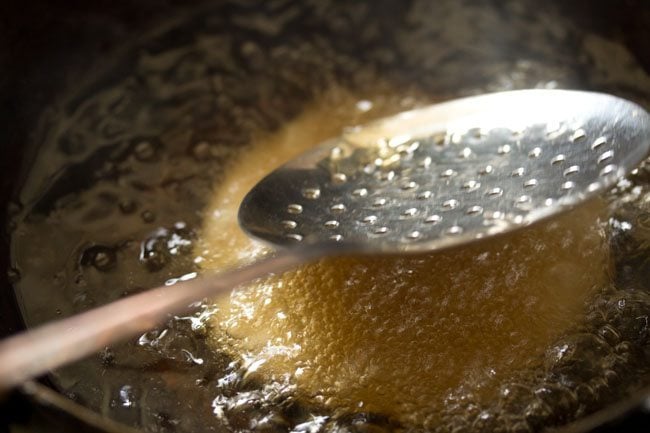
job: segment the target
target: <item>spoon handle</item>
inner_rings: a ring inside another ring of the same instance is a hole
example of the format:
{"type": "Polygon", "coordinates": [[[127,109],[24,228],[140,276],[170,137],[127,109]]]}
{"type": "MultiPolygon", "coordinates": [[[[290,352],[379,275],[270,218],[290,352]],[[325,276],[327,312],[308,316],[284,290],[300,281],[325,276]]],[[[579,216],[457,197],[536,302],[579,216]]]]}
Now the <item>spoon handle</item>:
{"type": "Polygon", "coordinates": [[[214,275],[202,277],[168,286],[161,286],[61,320],[45,324],[32,330],[25,331],[0,341],[0,392],[5,391],[27,380],[99,351],[109,345],[145,332],[166,320],[170,314],[180,314],[192,310],[191,303],[227,291],[258,278],[289,270],[299,265],[322,257],[331,253],[331,248],[315,245],[287,249],[243,267],[214,275]]]}

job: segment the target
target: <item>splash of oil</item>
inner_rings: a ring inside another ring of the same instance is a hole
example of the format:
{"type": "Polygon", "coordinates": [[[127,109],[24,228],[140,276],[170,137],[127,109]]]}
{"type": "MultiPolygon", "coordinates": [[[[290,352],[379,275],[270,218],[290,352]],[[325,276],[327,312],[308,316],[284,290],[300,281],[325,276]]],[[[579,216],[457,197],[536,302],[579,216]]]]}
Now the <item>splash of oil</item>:
{"type": "MultiPolygon", "coordinates": [[[[517,233],[449,252],[403,257],[365,257],[329,259],[240,289],[215,301],[218,311],[213,342],[242,358],[250,371],[267,381],[291,379],[303,396],[343,411],[372,411],[390,415],[404,423],[420,425],[433,421],[443,411],[446,397],[461,393],[479,401],[490,398],[504,378],[537,363],[546,348],[559,336],[582,318],[582,306],[591,289],[606,279],[607,251],[598,223],[603,206],[595,202],[563,216],[517,233]]],[[[267,172],[304,150],[340,132],[341,126],[389,112],[388,97],[374,113],[359,110],[354,98],[338,94],[311,108],[275,135],[257,140],[230,169],[215,193],[199,245],[204,269],[221,269],[265,254],[265,247],[248,238],[237,226],[237,209],[244,194],[267,172]]]]}

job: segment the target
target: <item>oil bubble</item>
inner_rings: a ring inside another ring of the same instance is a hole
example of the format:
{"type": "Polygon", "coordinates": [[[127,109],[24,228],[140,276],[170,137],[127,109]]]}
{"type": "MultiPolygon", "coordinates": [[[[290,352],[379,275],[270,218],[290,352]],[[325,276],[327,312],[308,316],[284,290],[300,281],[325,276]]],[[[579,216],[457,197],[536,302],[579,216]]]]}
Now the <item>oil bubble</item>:
{"type": "Polygon", "coordinates": [[[115,361],[115,356],[114,352],[111,348],[107,347],[99,353],[100,360],[103,366],[107,367],[113,365],[115,361]]]}
{"type": "Polygon", "coordinates": [[[19,281],[21,277],[20,271],[16,268],[11,267],[7,270],[7,274],[8,280],[11,284],[15,283],[19,281]]]}
{"type": "Polygon", "coordinates": [[[151,161],[155,156],[156,150],[154,145],[148,140],[142,140],[135,145],[134,150],[134,154],[136,158],[140,161],[145,162],[151,161]]]}
{"type": "Polygon", "coordinates": [[[176,222],[171,229],[161,227],[151,233],[145,240],[141,242],[140,249],[139,260],[150,272],[158,271],[163,268],[172,260],[173,256],[184,255],[189,254],[192,250],[195,233],[183,222],[176,222]]]}
{"type": "Polygon", "coordinates": [[[150,223],[154,221],[156,217],[155,213],[149,210],[144,210],[141,214],[141,218],[143,222],[148,223],[150,223]]]}
{"type": "Polygon", "coordinates": [[[136,210],[137,206],[135,202],[131,200],[127,199],[123,200],[121,200],[118,205],[121,212],[126,215],[126,214],[130,214],[134,212],[136,210]]]}
{"type": "Polygon", "coordinates": [[[81,265],[86,266],[92,266],[98,270],[104,272],[108,271],[114,268],[117,262],[115,250],[111,247],[99,245],[95,245],[85,249],[82,253],[80,261],[81,265]]]}
{"type": "Polygon", "coordinates": [[[192,149],[192,154],[195,160],[202,162],[208,160],[211,156],[211,151],[210,144],[206,141],[199,141],[192,149]]]}
{"type": "Polygon", "coordinates": [[[161,236],[155,236],[142,242],[141,246],[141,250],[139,258],[140,262],[145,265],[148,270],[152,272],[158,271],[165,267],[170,262],[171,257],[166,247],[166,240],[161,236]]]}

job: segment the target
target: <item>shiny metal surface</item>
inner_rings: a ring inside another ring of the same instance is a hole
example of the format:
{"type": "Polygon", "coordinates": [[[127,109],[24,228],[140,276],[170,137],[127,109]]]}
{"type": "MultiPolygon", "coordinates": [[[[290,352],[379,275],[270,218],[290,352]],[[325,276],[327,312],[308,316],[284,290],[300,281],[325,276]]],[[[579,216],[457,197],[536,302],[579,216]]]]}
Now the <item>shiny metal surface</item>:
{"type": "Polygon", "coordinates": [[[406,113],[353,130],[273,172],[251,191],[240,207],[241,225],[254,235],[277,244],[295,246],[235,270],[160,287],[18,334],[0,342],[0,393],[28,379],[93,353],[112,343],[143,332],[164,320],[169,314],[190,311],[194,300],[212,296],[263,276],[288,270],[306,262],[337,254],[434,250],[511,230],[549,216],[578,203],[608,187],[642,160],[650,148],[650,116],[637,105],[615,97],[596,93],[536,90],[502,93],[457,100],[406,113]]]}
{"type": "Polygon", "coordinates": [[[240,208],[240,224],[249,234],[277,245],[336,241],[363,245],[365,249],[385,252],[428,251],[461,244],[516,229],[561,212],[610,187],[645,158],[650,148],[650,116],[638,105],[610,95],[586,92],[555,90],[525,90],[490,94],[460,99],[404,113],[355,128],[286,164],[262,180],[245,198],[240,208]]]}
{"type": "Polygon", "coordinates": [[[239,285],[273,273],[286,271],[306,262],[346,250],[337,247],[334,252],[331,246],[318,245],[304,248],[291,249],[241,268],[219,274],[179,282],[173,285],[164,285],[58,321],[54,321],[34,329],[17,334],[0,341],[0,396],[15,386],[27,380],[96,352],[110,344],[144,332],[167,318],[172,313],[180,314],[191,311],[196,300],[231,290],[239,285]]]}
{"type": "MultiPolygon", "coordinates": [[[[223,90],[215,85],[217,95],[197,85],[199,80],[221,82],[189,71],[205,69],[205,64],[177,49],[180,44],[204,43],[205,26],[192,22],[162,43],[156,40],[155,59],[175,50],[162,84],[175,81],[183,96],[179,100],[173,86],[163,86],[171,99],[191,102],[190,107],[203,107],[203,97],[230,100],[240,87],[256,90],[263,88],[259,74],[251,77],[243,54],[251,39],[269,55],[285,44],[285,52],[292,53],[292,40],[300,41],[300,46],[317,46],[323,60],[313,63],[309,54],[301,51],[294,62],[279,58],[287,66],[279,67],[262,57],[262,74],[274,77],[320,77],[329,70],[331,53],[352,53],[390,79],[396,76],[408,83],[424,83],[432,97],[453,97],[470,92],[546,86],[554,80],[560,88],[596,89],[639,100],[648,109],[650,58],[649,2],[634,0],[623,2],[548,2],[540,10],[535,2],[408,1],[404,2],[347,2],[339,7],[328,2],[228,2],[237,7],[232,14],[216,8],[225,1],[210,2],[212,10],[199,12],[214,28],[210,36],[225,34],[227,43],[204,46],[226,65],[236,65],[213,74],[233,78],[223,90]],[[288,18],[287,11],[300,11],[288,18]]],[[[74,0],[62,8],[60,3],[36,0],[36,7],[24,7],[24,3],[8,1],[4,30],[6,49],[3,90],[7,125],[1,133],[7,151],[0,188],[4,203],[9,203],[11,190],[20,183],[20,158],[38,135],[35,115],[52,107],[50,95],[66,92],[66,85],[75,89],[77,105],[85,101],[81,79],[90,77],[89,60],[111,60],[110,44],[127,47],[138,41],[138,50],[147,58],[151,50],[136,37],[158,17],[179,21],[179,11],[172,6],[194,7],[200,2],[82,2],[74,0]],[[28,30],[48,28],[46,38],[41,31],[28,30]]],[[[99,374],[83,376],[76,365],[65,370],[68,378],[81,377],[84,387],[108,398],[113,373],[122,382],[145,388],[161,375],[168,377],[169,372],[153,368],[139,373],[140,380],[124,377],[123,368],[96,369],[99,374]]],[[[97,305],[107,302],[102,294],[130,290],[134,285],[113,283],[109,277],[87,291],[97,305]]],[[[57,301],[70,295],[70,291],[44,284],[41,304],[49,305],[53,317],[57,301]]],[[[11,322],[12,309],[3,307],[0,327],[16,332],[20,321],[11,322]]],[[[3,303],[12,296],[12,274],[2,272],[3,303]]],[[[207,426],[208,422],[185,404],[183,420],[194,419],[207,426]]],[[[217,104],[218,114],[209,116],[212,121],[230,117],[230,109],[217,104]]],[[[619,431],[626,429],[611,427],[611,419],[603,418],[600,430],[619,431]]],[[[92,242],[101,242],[104,234],[100,231],[86,233],[92,242]]],[[[1,259],[6,269],[11,263],[7,242],[1,259]]],[[[105,76],[121,80],[120,72],[103,67],[105,76]]],[[[351,66],[339,73],[345,79],[357,75],[351,66]]],[[[114,414],[122,408],[118,405],[109,415],[128,423],[128,416],[114,414]]],[[[100,112],[102,126],[115,118],[100,112]]],[[[644,378],[628,367],[626,377],[644,378]]],[[[273,89],[283,89],[283,81],[275,79],[273,89]]],[[[155,124],[163,131],[169,127],[167,121],[155,124]]],[[[92,180],[85,178],[78,185],[81,190],[92,180]]],[[[147,406],[141,404],[130,411],[143,412],[147,406]]],[[[142,430],[156,430],[156,425],[144,424],[142,430]]],[[[574,418],[570,409],[561,423],[574,418]]],[[[125,123],[130,132],[138,133],[131,123],[125,123]]],[[[90,400],[86,395],[76,393],[82,402],[90,400]]],[[[537,424],[551,429],[551,420],[537,424]]],[[[60,247],[60,257],[72,250],[60,247]]],[[[626,294],[640,289],[625,286],[626,294]]],[[[250,64],[259,67],[259,55],[250,64]]],[[[98,356],[78,365],[85,367],[98,356]]],[[[61,129],[63,124],[52,124],[52,129],[61,129]]],[[[257,105],[262,97],[247,102],[257,105]]],[[[296,102],[282,95],[287,104],[296,102]]],[[[236,109],[247,108],[245,104],[237,104],[236,109]]]]}

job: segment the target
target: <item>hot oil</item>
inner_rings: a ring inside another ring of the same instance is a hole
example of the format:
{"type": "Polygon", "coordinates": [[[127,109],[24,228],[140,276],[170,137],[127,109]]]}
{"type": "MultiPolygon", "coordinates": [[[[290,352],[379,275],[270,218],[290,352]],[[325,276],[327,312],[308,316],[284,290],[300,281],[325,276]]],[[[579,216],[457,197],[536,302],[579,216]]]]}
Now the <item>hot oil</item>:
{"type": "Polygon", "coordinates": [[[253,240],[240,229],[237,218],[239,204],[251,188],[265,176],[279,166],[328,139],[339,135],[344,128],[414,107],[417,99],[403,94],[397,95],[384,84],[377,83],[373,92],[369,92],[369,98],[352,97],[346,89],[334,88],[319,96],[319,102],[312,105],[304,111],[293,121],[284,126],[276,133],[270,134],[266,133],[252,139],[252,145],[235,157],[224,170],[224,177],[215,188],[210,200],[197,252],[201,266],[210,269],[225,269],[253,260],[268,251],[261,243],[253,240]]]}
{"type": "MultiPolygon", "coordinates": [[[[217,300],[218,312],[214,318],[218,326],[213,338],[218,347],[228,346],[234,356],[242,358],[248,374],[266,381],[288,381],[296,384],[300,395],[339,411],[383,413],[411,426],[440,422],[448,396],[453,395],[481,403],[497,394],[502,381],[521,369],[536,367],[550,344],[562,334],[585,319],[584,301],[608,278],[608,251],[601,225],[606,212],[604,203],[600,200],[526,230],[475,245],[434,254],[396,257],[365,257],[329,259],[271,279],[260,281],[217,300]]],[[[358,114],[347,100],[332,98],[307,110],[277,134],[258,140],[230,167],[211,204],[212,214],[204,223],[201,240],[201,268],[219,271],[237,259],[254,260],[266,252],[264,247],[247,237],[238,227],[236,217],[239,203],[250,187],[280,163],[333,135],[358,114]]]]}
{"type": "MultiPolygon", "coordinates": [[[[164,427],[174,421],[179,431],[248,426],[280,432],[298,426],[331,431],[351,425],[388,429],[400,426],[447,428],[466,426],[518,429],[523,425],[547,425],[560,417],[578,416],[629,389],[629,380],[640,375],[645,334],[639,320],[647,315],[650,298],[637,288],[644,277],[647,194],[643,169],[605,201],[593,202],[558,218],[513,235],[438,254],[401,257],[330,259],[235,291],[229,296],[198,304],[198,314],[176,318],[132,342],[108,348],[98,356],[58,371],[54,378],[68,394],[107,415],[135,425],[164,427]],[[614,236],[612,259],[617,287],[611,285],[609,237],[614,236]],[[615,219],[605,222],[608,209],[616,209],[615,219]]],[[[224,147],[216,153],[229,155],[216,180],[208,184],[204,162],[213,160],[202,148],[220,149],[200,141],[182,156],[160,148],[144,161],[142,139],[112,161],[126,173],[117,185],[105,178],[77,196],[62,198],[44,220],[36,211],[17,228],[15,255],[24,272],[17,284],[23,291],[52,287],[55,291],[25,298],[32,321],[76,311],[164,282],[195,277],[198,271],[224,269],[265,255],[269,249],[245,236],[236,223],[237,206],[250,187],[276,166],[355,123],[360,123],[423,103],[381,84],[361,97],[334,86],[277,131],[253,133],[247,147],[224,147]],[[175,176],[194,173],[170,187],[151,175],[160,171],[175,176]],[[191,202],[199,191],[208,202],[200,213],[200,202],[191,202]]]]}
{"type": "MultiPolygon", "coordinates": [[[[550,87],[617,89],[648,105],[646,74],[621,44],[597,51],[599,38],[587,38],[561,17],[545,11],[525,20],[519,3],[493,9],[415,0],[399,7],[375,8],[352,2],[332,8],[321,2],[217,2],[168,23],[154,33],[125,45],[125,55],[110,59],[104,73],[76,86],[47,108],[33,135],[38,151],[12,210],[10,274],[28,327],[76,313],[152,287],[194,277],[203,270],[229,267],[264,254],[264,249],[240,234],[234,218],[238,201],[255,180],[292,155],[340,132],[342,127],[442,99],[513,88],[550,87]],[[486,37],[480,22],[501,29],[498,40],[486,37]],[[608,62],[613,51],[634,74],[620,74],[620,62],[608,62]]],[[[401,258],[329,260],[241,290],[215,304],[198,299],[195,314],[174,318],[145,334],[52,373],[49,379],[61,393],[108,417],[153,432],[263,431],[268,432],[387,432],[413,425],[433,431],[541,431],[593,412],[647,384],[650,302],[648,283],[650,176],[644,167],[605,199],[614,216],[604,225],[608,247],[601,248],[596,203],[552,226],[538,226],[527,235],[440,255],[401,258]],[[611,276],[593,264],[606,262],[609,248],[611,276]],[[504,260],[513,266],[488,266],[504,260]]]]}

